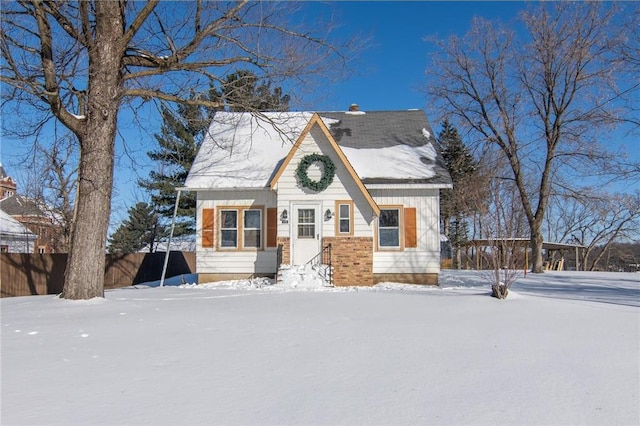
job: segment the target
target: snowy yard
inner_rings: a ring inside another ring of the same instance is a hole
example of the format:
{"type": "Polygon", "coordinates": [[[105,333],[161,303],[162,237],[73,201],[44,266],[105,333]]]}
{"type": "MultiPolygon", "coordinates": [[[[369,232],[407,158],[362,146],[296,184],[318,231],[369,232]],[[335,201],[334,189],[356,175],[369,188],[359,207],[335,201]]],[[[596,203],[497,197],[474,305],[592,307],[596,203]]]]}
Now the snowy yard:
{"type": "Polygon", "coordinates": [[[328,425],[427,424],[640,425],[640,274],[555,272],[521,278],[504,302],[490,297],[490,285],[475,271],[442,271],[440,288],[388,284],[367,288],[317,288],[309,283],[274,285],[264,280],[199,285],[140,286],[108,291],[104,299],[71,302],[48,295],[2,299],[2,424],[101,425],[152,425],[317,424],[328,425]]]}

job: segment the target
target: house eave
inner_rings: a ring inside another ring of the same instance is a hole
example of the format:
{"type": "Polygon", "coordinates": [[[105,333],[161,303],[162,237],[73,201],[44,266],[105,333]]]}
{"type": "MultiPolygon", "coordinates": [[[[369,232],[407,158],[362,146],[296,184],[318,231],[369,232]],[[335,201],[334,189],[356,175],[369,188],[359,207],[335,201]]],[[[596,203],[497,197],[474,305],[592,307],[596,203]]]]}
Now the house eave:
{"type": "Polygon", "coordinates": [[[218,192],[225,191],[245,191],[268,190],[273,190],[267,186],[261,186],[259,187],[214,187],[216,188],[208,187],[178,187],[174,189],[177,191],[193,191],[191,192],[208,191],[218,192]]]}
{"type": "Polygon", "coordinates": [[[417,184],[402,183],[394,184],[369,184],[365,183],[365,187],[370,190],[381,189],[452,189],[454,185],[450,184],[438,184],[434,183],[430,184],[423,183],[417,184]]]}

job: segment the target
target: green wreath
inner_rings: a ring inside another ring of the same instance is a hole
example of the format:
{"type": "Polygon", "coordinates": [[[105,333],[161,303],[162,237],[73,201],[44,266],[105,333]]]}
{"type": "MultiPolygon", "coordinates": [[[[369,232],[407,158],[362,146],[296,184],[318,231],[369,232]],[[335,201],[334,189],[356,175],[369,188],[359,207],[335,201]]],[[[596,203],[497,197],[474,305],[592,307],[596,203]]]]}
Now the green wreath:
{"type": "Polygon", "coordinates": [[[302,158],[296,170],[296,175],[301,186],[317,192],[324,191],[333,181],[335,173],[335,166],[331,159],[327,156],[318,154],[310,154],[302,158]],[[317,181],[310,179],[307,172],[309,167],[316,162],[319,162],[323,164],[323,170],[321,180],[317,181]]]}

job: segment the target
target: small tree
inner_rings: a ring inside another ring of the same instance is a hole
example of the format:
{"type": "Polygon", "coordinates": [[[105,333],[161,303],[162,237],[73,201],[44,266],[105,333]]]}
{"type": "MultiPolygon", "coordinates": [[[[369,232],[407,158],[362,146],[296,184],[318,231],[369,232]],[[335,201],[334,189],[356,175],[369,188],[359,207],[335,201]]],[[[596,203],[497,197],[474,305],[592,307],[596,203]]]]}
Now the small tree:
{"type": "Polygon", "coordinates": [[[128,210],[129,217],[124,221],[121,224],[109,239],[109,244],[108,249],[109,253],[118,253],[123,254],[136,252],[148,246],[150,252],[154,252],[156,243],[163,232],[163,229],[159,222],[159,215],[152,206],[144,202],[138,202],[136,205],[128,210]]]}
{"type": "Polygon", "coordinates": [[[511,287],[522,273],[521,268],[527,268],[524,264],[526,257],[527,245],[522,243],[528,241],[526,216],[523,210],[512,180],[500,178],[500,172],[506,169],[505,165],[500,161],[500,157],[494,157],[496,162],[490,162],[495,170],[494,178],[489,181],[486,193],[488,197],[480,213],[480,224],[482,233],[489,244],[489,249],[478,254],[489,267],[484,275],[491,284],[493,296],[502,299],[506,298],[511,287]]]}

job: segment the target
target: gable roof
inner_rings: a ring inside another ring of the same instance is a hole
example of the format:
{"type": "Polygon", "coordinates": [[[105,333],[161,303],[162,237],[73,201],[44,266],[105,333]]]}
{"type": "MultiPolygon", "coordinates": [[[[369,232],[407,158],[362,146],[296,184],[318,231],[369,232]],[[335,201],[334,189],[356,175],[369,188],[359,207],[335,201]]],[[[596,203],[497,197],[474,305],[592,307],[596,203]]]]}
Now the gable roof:
{"type": "Polygon", "coordinates": [[[318,126],[327,138],[330,146],[335,152],[345,166],[349,174],[364,197],[367,201],[375,215],[379,216],[380,210],[378,206],[364,186],[348,160],[322,120],[319,115],[315,113],[303,131],[285,159],[280,164],[274,176],[269,183],[270,187],[274,188],[279,178],[282,174],[306,136],[314,126],[318,126]]]}
{"type": "MultiPolygon", "coordinates": [[[[365,184],[406,184],[425,183],[443,187],[451,184],[451,180],[435,148],[435,140],[424,112],[417,110],[400,111],[352,112],[318,112],[318,116],[337,144],[360,180],[365,184]]],[[[185,182],[185,188],[193,190],[243,188],[266,188],[271,182],[314,115],[310,112],[268,112],[257,115],[249,113],[217,112],[185,182]]]]}
{"type": "Polygon", "coordinates": [[[0,200],[0,209],[8,214],[12,216],[48,217],[42,210],[34,200],[20,195],[15,194],[13,196],[0,200]]]}
{"type": "Polygon", "coordinates": [[[13,236],[22,236],[31,239],[35,239],[37,236],[21,223],[15,219],[10,215],[4,211],[0,210],[0,235],[13,236]]]}

